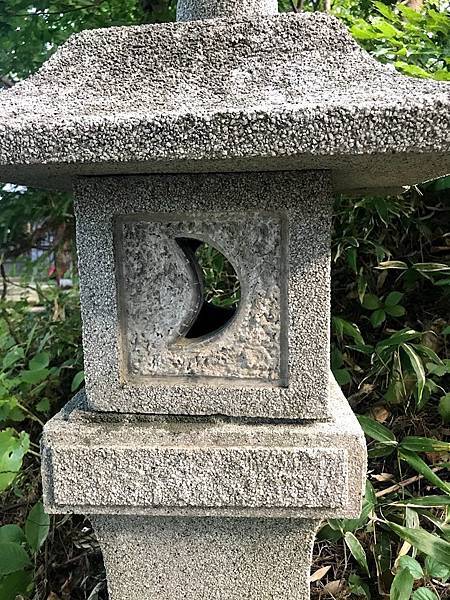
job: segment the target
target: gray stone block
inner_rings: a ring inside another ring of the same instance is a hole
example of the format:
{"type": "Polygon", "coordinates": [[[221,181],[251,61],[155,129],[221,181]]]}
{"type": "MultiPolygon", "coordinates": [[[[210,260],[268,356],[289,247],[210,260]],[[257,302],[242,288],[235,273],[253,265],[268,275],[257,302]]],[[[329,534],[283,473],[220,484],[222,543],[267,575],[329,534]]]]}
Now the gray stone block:
{"type": "Polygon", "coordinates": [[[319,522],[294,519],[179,518],[116,516],[96,516],[91,519],[102,549],[107,573],[109,600],[309,600],[309,575],[313,541],[319,522]]]}
{"type": "Polygon", "coordinates": [[[178,22],[202,19],[222,18],[227,17],[233,19],[238,15],[241,17],[249,17],[275,15],[278,13],[278,4],[277,0],[179,0],[177,3],[176,17],[178,22]]]}
{"type": "Polygon", "coordinates": [[[329,340],[329,291],[330,229],[332,200],[329,176],[324,173],[287,173],[168,175],[121,178],[82,178],[76,183],[77,244],[79,255],[87,395],[91,407],[95,410],[160,414],[223,415],[297,419],[317,419],[331,417],[328,402],[329,340]],[[182,334],[198,307],[198,287],[175,240],[190,236],[217,246],[234,265],[241,283],[242,296],[236,316],[221,330],[205,338],[186,340],[182,334]]]}
{"type": "MultiPolygon", "coordinates": [[[[0,94],[0,180],[47,188],[70,189],[74,176],[87,175],[201,171],[211,172],[320,169],[331,171],[335,190],[396,188],[436,177],[450,172],[450,83],[404,77],[389,66],[378,63],[357,45],[340,21],[319,12],[171,23],[82,31],[60,47],[36,75],[0,94]]],[[[247,2],[249,10],[265,2],[247,2]]]]}
{"type": "Polygon", "coordinates": [[[47,511],[56,513],[165,515],[190,516],[289,517],[319,519],[330,517],[356,517],[359,513],[366,462],[365,444],[362,431],[338,387],[334,383],[331,401],[335,410],[335,421],[327,423],[303,424],[247,422],[241,419],[190,419],[102,414],[86,410],[83,397],[46,425],[42,443],[44,496],[47,511]]]}

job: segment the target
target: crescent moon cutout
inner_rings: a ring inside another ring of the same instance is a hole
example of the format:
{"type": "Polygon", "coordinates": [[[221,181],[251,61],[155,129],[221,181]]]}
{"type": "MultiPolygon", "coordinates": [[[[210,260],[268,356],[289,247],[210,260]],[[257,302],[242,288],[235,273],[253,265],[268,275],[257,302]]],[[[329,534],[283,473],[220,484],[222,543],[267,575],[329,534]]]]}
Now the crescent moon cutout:
{"type": "Polygon", "coordinates": [[[184,338],[191,341],[208,337],[222,330],[233,318],[237,310],[237,304],[230,307],[223,307],[212,301],[206,301],[206,288],[203,269],[199,260],[198,251],[202,245],[208,246],[223,257],[227,264],[228,270],[230,268],[238,281],[238,277],[230,262],[218,249],[213,246],[195,238],[176,238],[175,241],[183,253],[191,273],[191,279],[198,292],[193,302],[190,310],[180,329],[180,338],[184,338]]]}

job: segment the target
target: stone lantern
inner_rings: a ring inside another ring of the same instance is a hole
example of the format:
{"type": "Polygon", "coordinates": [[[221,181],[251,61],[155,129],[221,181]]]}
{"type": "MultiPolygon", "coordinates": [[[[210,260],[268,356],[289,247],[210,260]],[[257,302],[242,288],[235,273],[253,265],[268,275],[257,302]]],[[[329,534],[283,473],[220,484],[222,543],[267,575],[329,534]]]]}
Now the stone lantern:
{"type": "Polygon", "coordinates": [[[270,600],[306,600],[313,539],[320,521],[330,517],[357,517],[359,512],[367,459],[362,431],[329,371],[330,224],[333,192],[390,191],[449,172],[449,85],[406,78],[368,57],[336,19],[320,13],[278,15],[274,0],[180,0],[176,23],[86,31],[71,37],[35,75],[0,95],[0,179],[55,190],[75,190],[85,358],[86,388],[46,425],[41,447],[45,505],[48,512],[89,514],[103,550],[111,600],[270,600]],[[232,315],[215,327],[205,315],[203,278],[195,249],[206,241],[232,264],[241,288],[240,303],[232,315]]]}

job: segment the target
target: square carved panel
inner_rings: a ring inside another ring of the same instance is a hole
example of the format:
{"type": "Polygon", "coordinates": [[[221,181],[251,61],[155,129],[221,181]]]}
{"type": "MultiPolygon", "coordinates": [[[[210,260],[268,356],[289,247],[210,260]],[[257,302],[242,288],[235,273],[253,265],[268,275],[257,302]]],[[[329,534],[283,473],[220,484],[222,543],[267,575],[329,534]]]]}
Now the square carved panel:
{"type": "Polygon", "coordinates": [[[284,318],[286,276],[284,272],[285,235],[282,216],[275,213],[253,213],[252,215],[238,214],[196,216],[192,215],[130,215],[117,218],[115,226],[116,256],[119,290],[118,294],[123,365],[125,379],[180,377],[187,378],[203,377],[208,378],[254,380],[279,385],[286,379],[286,336],[284,318]],[[202,241],[218,250],[233,266],[240,283],[241,297],[235,313],[224,325],[200,337],[188,337],[198,319],[212,319],[202,311],[203,299],[203,276],[192,249],[202,241]]]}
{"type": "Polygon", "coordinates": [[[233,379],[271,385],[285,385],[287,380],[286,224],[282,214],[259,211],[250,213],[200,214],[135,214],[115,217],[115,255],[118,286],[119,322],[121,335],[122,373],[125,380],[134,382],[178,378],[193,380],[197,378],[233,379]],[[235,312],[215,329],[209,309],[205,314],[202,270],[196,258],[195,249],[202,242],[220,252],[233,267],[240,283],[241,297],[235,312]],[[197,328],[209,331],[197,337],[189,334],[197,328]]]}

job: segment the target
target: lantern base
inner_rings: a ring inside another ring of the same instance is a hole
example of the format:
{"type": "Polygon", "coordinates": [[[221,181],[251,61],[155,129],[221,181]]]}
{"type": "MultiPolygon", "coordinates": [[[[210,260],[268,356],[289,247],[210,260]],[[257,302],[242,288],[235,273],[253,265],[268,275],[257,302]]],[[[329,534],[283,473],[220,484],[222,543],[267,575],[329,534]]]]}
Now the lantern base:
{"type": "Polygon", "coordinates": [[[309,600],[309,579],[313,540],[320,521],[308,519],[195,518],[96,515],[91,518],[102,548],[107,573],[109,600],[309,600]]]}

